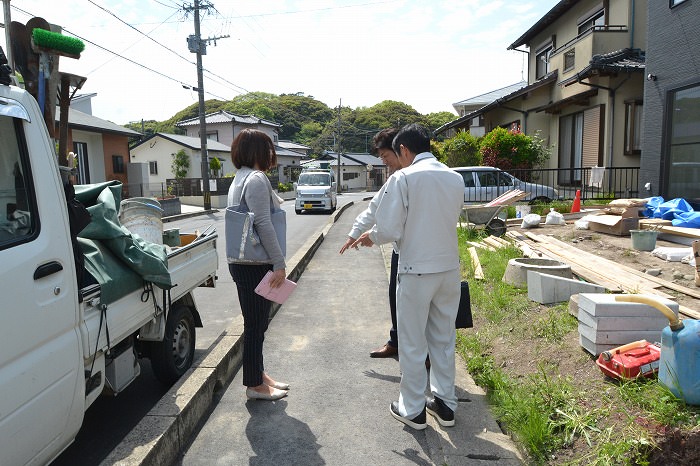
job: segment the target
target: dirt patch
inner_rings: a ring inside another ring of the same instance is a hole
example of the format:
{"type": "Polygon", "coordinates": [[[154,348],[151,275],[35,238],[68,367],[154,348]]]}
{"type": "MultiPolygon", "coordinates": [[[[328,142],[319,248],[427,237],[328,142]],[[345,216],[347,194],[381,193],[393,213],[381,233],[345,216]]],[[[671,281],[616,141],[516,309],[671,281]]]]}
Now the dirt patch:
{"type": "MultiPolygon", "coordinates": [[[[569,332],[562,340],[554,342],[538,337],[536,331],[538,322],[545,320],[552,307],[533,304],[528,312],[532,312],[530,330],[510,329],[513,339],[506,334],[493,344],[491,354],[496,365],[515,379],[525,379],[543,371],[570,378],[577,389],[585,393],[582,399],[588,410],[609,414],[599,421],[601,427],[615,429],[619,426],[635,424],[648,433],[656,445],[650,458],[650,465],[676,465],[685,466],[700,464],[700,426],[690,430],[670,429],[653,421],[642,408],[634,408],[623,413],[614,410],[606,411],[615,400],[618,382],[604,376],[595,363],[595,358],[581,348],[578,339],[578,331],[569,332]]],[[[508,226],[509,231],[529,231],[539,235],[550,235],[572,246],[642,272],[656,269],[658,278],[698,291],[694,281],[694,267],[680,262],[669,262],[642,251],[633,250],[630,236],[617,236],[583,230],[575,230],[572,224],[560,226],[544,226],[532,229],[522,230],[517,226],[508,226]]],[[[576,464],[586,464],[585,460],[581,462],[592,449],[582,438],[577,438],[573,444],[557,451],[546,463],[551,465],[576,464]]],[[[678,302],[690,309],[700,311],[700,304],[697,299],[663,287],[664,292],[677,297],[678,302]]],[[[478,313],[475,317],[475,330],[490,325],[478,313]]],[[[683,247],[687,246],[658,239],[657,246],[683,247]]]]}
{"type": "MultiPolygon", "coordinates": [[[[634,250],[630,236],[618,236],[586,230],[576,230],[573,224],[565,225],[544,225],[531,229],[522,229],[517,226],[508,226],[509,231],[517,231],[522,232],[529,231],[538,235],[550,235],[574,247],[594,254],[644,273],[652,273],[659,278],[691,289],[700,292],[700,287],[696,287],[694,280],[694,267],[685,263],[667,261],[653,255],[649,252],[634,250]]],[[[661,288],[664,292],[674,296],[678,303],[692,309],[700,311],[697,299],[667,288],[661,288]]],[[[656,247],[690,248],[690,246],[664,240],[657,239],[656,247]]]]}

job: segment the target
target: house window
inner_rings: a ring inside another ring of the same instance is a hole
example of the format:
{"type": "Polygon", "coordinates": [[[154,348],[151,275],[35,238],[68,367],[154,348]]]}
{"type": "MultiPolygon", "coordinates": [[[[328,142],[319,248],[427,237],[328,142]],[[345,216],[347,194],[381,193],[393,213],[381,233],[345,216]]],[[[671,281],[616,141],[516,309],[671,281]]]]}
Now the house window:
{"type": "Polygon", "coordinates": [[[700,115],[697,110],[700,106],[700,83],[693,86],[674,91],[670,93],[667,107],[670,121],[668,130],[669,152],[668,189],[665,198],[684,198],[691,202],[698,202],[700,198],[700,149],[700,115]]]}
{"type": "Polygon", "coordinates": [[[150,161],[149,164],[149,171],[151,175],[156,175],[158,174],[158,170],[157,161],[150,161]]]}
{"type": "Polygon", "coordinates": [[[573,69],[575,64],[575,49],[571,48],[573,49],[571,49],[564,53],[564,71],[567,71],[573,69]]]}
{"type": "Polygon", "coordinates": [[[672,8],[680,4],[685,2],[687,0],[669,0],[669,4],[670,8],[672,8]]]}
{"type": "Polygon", "coordinates": [[[90,176],[90,172],[88,152],[88,148],[87,143],[81,142],[73,142],[73,151],[76,157],[78,184],[87,184],[91,183],[90,176]]]}
{"type": "Polygon", "coordinates": [[[113,165],[112,169],[113,173],[124,173],[124,163],[123,156],[119,155],[113,155],[112,158],[112,165],[113,165]]]}
{"type": "Polygon", "coordinates": [[[641,101],[625,101],[625,134],[624,151],[625,155],[637,155],[641,153],[641,139],[642,117],[642,112],[643,106],[641,101]]]}
{"type": "Polygon", "coordinates": [[[551,43],[550,43],[536,52],[536,79],[539,79],[545,76],[550,70],[550,57],[553,47],[551,43]]]}
{"type": "Polygon", "coordinates": [[[218,131],[208,131],[207,134],[207,138],[208,140],[217,141],[217,142],[219,141],[218,136],[218,131]]]}
{"type": "Polygon", "coordinates": [[[605,25],[605,12],[602,8],[592,13],[587,15],[578,21],[578,34],[582,34],[592,28],[605,25]]]}
{"type": "Polygon", "coordinates": [[[359,177],[359,173],[355,172],[346,172],[342,174],[343,176],[343,181],[346,181],[358,178],[359,177]]]}

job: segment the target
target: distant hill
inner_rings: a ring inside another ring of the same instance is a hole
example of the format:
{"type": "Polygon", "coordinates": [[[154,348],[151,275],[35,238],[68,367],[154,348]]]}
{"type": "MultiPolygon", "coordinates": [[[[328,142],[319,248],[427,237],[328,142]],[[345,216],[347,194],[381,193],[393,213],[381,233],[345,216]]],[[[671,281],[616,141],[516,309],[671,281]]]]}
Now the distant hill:
{"type": "MultiPolygon", "coordinates": [[[[280,123],[280,139],[289,140],[310,146],[313,154],[319,154],[328,149],[336,149],[335,145],[339,139],[343,152],[363,152],[369,150],[372,138],[380,129],[417,122],[433,130],[456,118],[455,114],[448,112],[441,112],[422,115],[410,106],[401,102],[387,100],[370,107],[340,107],[340,135],[338,139],[338,108],[330,108],[324,103],[302,93],[277,95],[261,92],[252,92],[227,101],[213,99],[205,101],[205,112],[209,113],[224,110],[241,115],[253,115],[280,123]]],[[[184,132],[175,126],[176,122],[198,116],[198,104],[194,103],[166,120],[162,121],[149,120],[142,123],[130,123],[123,126],[147,134],[158,132],[181,134],[184,132]]]]}

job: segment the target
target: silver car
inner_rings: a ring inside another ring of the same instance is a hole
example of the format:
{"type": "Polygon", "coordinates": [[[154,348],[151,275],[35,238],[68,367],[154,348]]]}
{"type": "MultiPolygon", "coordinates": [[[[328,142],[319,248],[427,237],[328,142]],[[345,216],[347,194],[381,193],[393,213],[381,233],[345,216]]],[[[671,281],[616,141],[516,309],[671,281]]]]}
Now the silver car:
{"type": "Polygon", "coordinates": [[[463,177],[465,186],[464,193],[464,203],[485,203],[490,201],[507,191],[513,189],[519,189],[529,194],[524,200],[531,202],[541,202],[546,203],[559,198],[559,194],[553,187],[521,181],[510,174],[497,168],[485,166],[477,166],[473,167],[457,167],[451,168],[463,177]]]}

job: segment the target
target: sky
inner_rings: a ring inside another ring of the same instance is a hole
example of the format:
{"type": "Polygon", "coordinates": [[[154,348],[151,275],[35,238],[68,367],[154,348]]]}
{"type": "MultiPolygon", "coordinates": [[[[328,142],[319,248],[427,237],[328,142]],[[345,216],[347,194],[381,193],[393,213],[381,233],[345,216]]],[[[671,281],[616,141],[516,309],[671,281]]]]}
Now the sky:
{"type": "MultiPolygon", "coordinates": [[[[203,59],[205,99],[230,100],[239,95],[257,91],[278,94],[304,93],[331,107],[370,107],[387,99],[403,102],[423,114],[445,111],[456,113],[451,104],[528,79],[526,54],[506,49],[560,0],[209,0],[213,8],[202,10],[201,38],[220,38],[209,44],[203,59]]],[[[195,0],[10,0],[12,20],[24,23],[35,15],[63,28],[63,35],[79,37],[87,44],[79,59],[61,57],[59,70],[88,77],[79,94],[98,93],[92,100],[93,115],[120,124],[144,120],[165,120],[198,100],[196,55],[187,49],[187,37],[194,34],[194,13],[182,7],[191,7],[195,0]]],[[[3,32],[0,44],[7,51],[3,32]]]]}

